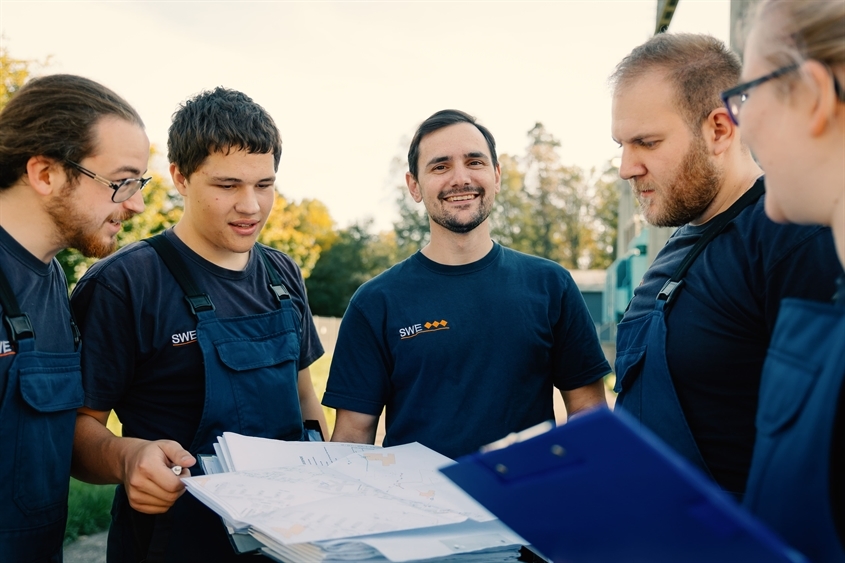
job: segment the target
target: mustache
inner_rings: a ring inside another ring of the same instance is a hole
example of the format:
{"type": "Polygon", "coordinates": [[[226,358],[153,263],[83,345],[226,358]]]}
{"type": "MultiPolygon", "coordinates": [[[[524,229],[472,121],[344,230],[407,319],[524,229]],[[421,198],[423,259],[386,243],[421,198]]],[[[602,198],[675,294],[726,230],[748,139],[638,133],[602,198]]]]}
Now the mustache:
{"type": "Polygon", "coordinates": [[[439,199],[446,199],[446,198],[458,195],[465,195],[470,193],[478,195],[483,197],[485,194],[485,189],[479,186],[469,186],[471,187],[466,187],[454,189],[444,192],[439,195],[439,199]]]}
{"type": "Polygon", "coordinates": [[[123,222],[129,220],[136,215],[136,212],[128,210],[122,210],[122,211],[115,213],[111,215],[107,218],[107,222],[123,222]]]}

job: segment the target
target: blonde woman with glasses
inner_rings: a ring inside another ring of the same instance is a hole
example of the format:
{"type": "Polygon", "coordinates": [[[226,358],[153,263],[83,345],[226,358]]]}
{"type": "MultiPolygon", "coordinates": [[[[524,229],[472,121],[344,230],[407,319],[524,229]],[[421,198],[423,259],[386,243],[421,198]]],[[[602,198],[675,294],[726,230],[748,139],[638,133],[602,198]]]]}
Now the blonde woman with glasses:
{"type": "MultiPolygon", "coordinates": [[[[723,93],[723,100],[767,176],[766,214],[774,221],[831,226],[840,263],[845,264],[845,42],[845,4],[842,0],[802,2],[786,0],[765,0],[750,25],[742,74],[744,83],[723,93]]],[[[813,562],[845,560],[845,394],[845,282],[840,277],[837,294],[829,304],[792,299],[784,299],[763,372],[754,455],[744,504],[813,562]]]]}

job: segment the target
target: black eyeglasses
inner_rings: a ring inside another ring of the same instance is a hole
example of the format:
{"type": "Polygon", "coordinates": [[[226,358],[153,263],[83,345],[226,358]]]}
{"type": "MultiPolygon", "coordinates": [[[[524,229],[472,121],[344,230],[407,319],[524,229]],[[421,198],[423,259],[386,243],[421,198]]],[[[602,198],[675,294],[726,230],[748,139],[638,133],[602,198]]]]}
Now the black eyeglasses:
{"type": "Polygon", "coordinates": [[[151,181],[152,177],[144,178],[131,178],[125,179],[119,182],[113,182],[85,168],[79,164],[68,160],[64,161],[73,167],[83,174],[106,186],[110,187],[114,191],[111,200],[116,203],[121,203],[129,199],[138,191],[142,189],[151,181]]]}
{"type": "Polygon", "coordinates": [[[748,98],[750,90],[768,81],[793,71],[800,66],[797,64],[792,64],[778,69],[770,73],[751,81],[736,86],[721,93],[721,98],[730,115],[733,122],[739,126],[738,114],[742,105],[748,98]]]}

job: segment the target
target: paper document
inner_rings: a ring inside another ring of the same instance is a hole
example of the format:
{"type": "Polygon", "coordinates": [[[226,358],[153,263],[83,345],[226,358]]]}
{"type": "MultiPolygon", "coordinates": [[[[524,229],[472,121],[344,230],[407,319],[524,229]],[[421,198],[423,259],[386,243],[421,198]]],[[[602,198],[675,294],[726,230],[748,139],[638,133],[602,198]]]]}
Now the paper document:
{"type": "Polygon", "coordinates": [[[352,444],[309,442],[285,442],[227,434],[221,438],[220,453],[229,459],[237,471],[182,479],[189,491],[221,516],[234,529],[248,532],[265,545],[269,556],[285,562],[329,561],[355,554],[350,560],[401,561],[443,560],[460,561],[486,553],[488,559],[467,559],[482,561],[514,561],[524,541],[437,470],[453,461],[417,443],[385,448],[352,444]]]}

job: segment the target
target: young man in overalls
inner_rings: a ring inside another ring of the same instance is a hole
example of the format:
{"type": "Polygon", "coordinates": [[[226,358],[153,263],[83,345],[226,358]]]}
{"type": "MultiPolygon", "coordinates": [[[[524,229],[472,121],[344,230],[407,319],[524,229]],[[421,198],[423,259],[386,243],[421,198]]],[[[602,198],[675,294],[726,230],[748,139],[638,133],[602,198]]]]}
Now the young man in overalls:
{"type": "Polygon", "coordinates": [[[64,248],[74,247],[87,256],[104,256],[114,250],[121,223],[145,208],[139,191],[150,179],[141,177],[149,160],[149,142],[137,112],[115,93],[92,80],[70,75],[53,75],[29,81],[0,112],[0,317],[0,442],[5,450],[0,462],[0,558],[4,563],[61,561],[67,513],[67,500],[76,409],[83,403],[79,353],[80,341],[71,317],[65,276],[54,256],[64,248]]]}
{"type": "Polygon", "coordinates": [[[187,101],[175,114],[169,133],[168,150],[172,180],[184,200],[184,215],[173,228],[148,240],[131,245],[91,268],[74,291],[72,304],[87,342],[82,361],[85,406],[79,413],[74,444],[74,473],[86,481],[118,484],[108,547],[108,561],[229,561],[237,558],[219,518],[185,491],[172,467],[183,466],[182,476],[201,471],[194,463],[196,454],[213,453],[212,444],[224,431],[295,441],[303,437],[303,419],[317,419],[325,428],[324,416],[312,386],[309,367],[323,352],[309,310],[301,272],[289,256],[255,243],[273,205],[282,140],[270,115],[243,93],[219,87],[187,101]],[[110,409],[114,409],[123,424],[123,437],[115,437],[105,426],[110,409]]]}
{"type": "Polygon", "coordinates": [[[645,274],[617,331],[616,366],[618,407],[630,412],[722,487],[739,498],[744,494],[755,437],[755,420],[762,367],[782,298],[787,296],[826,301],[832,295],[839,268],[828,228],[775,224],[765,216],[762,172],[741,140],[739,130],[720,100],[720,91],[738,83],[740,60],[719,41],[704,35],[660,34],[637,48],[617,66],[614,79],[612,134],[623,150],[619,176],[628,180],[646,221],[655,226],[678,227],[645,274]]]}

